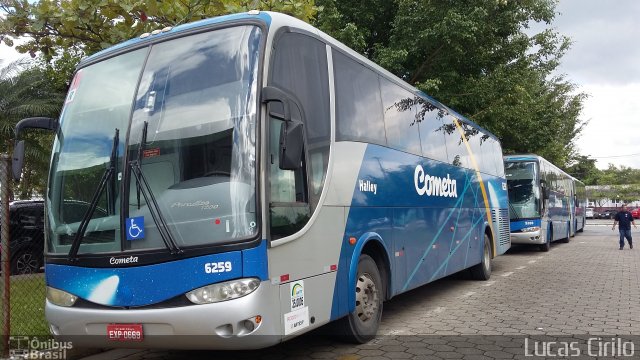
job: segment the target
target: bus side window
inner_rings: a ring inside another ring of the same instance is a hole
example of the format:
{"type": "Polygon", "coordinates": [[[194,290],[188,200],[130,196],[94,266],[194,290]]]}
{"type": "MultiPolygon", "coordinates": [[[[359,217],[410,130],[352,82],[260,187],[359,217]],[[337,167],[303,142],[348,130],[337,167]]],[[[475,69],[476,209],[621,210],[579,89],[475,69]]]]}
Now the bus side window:
{"type": "Polygon", "coordinates": [[[460,125],[463,130],[468,143],[472,153],[473,158],[475,161],[475,165],[471,159],[471,155],[467,158],[468,162],[470,168],[475,170],[475,166],[476,164],[478,166],[478,170],[484,173],[489,173],[486,168],[484,162],[484,156],[482,155],[483,147],[488,137],[488,136],[483,134],[476,128],[462,121],[459,121],[460,125]]]}
{"type": "Polygon", "coordinates": [[[458,129],[453,116],[449,115],[446,115],[443,120],[443,125],[449,161],[452,165],[465,168],[470,168],[468,160],[469,155],[462,135],[458,129]]]}
{"type": "Polygon", "coordinates": [[[379,77],[373,71],[343,54],[338,51],[332,51],[333,57],[336,99],[336,141],[356,141],[386,146],[387,142],[384,122],[382,114],[383,108],[380,91],[379,77]]]}
{"type": "Polygon", "coordinates": [[[387,143],[389,147],[418,155],[422,154],[420,135],[418,130],[419,124],[416,120],[416,110],[415,97],[413,94],[383,77],[380,77],[380,87],[382,96],[385,128],[387,137],[387,143]]]}
{"type": "Polygon", "coordinates": [[[443,122],[443,111],[430,102],[417,96],[416,101],[418,105],[417,109],[416,120],[419,124],[419,129],[421,141],[422,155],[428,158],[446,163],[448,162],[447,151],[445,143],[445,130],[443,122]]]}
{"type": "MultiPolygon", "coordinates": [[[[496,176],[504,178],[505,174],[502,148],[501,145],[498,141],[492,140],[492,145],[493,151],[491,155],[493,156],[493,162],[496,170],[495,174],[496,176]]],[[[491,159],[491,156],[487,157],[491,159]]]]}
{"type": "Polygon", "coordinates": [[[305,164],[297,170],[282,170],[279,166],[279,144],[281,128],[285,122],[278,119],[270,118],[269,154],[270,184],[270,217],[271,225],[270,227],[272,239],[278,239],[292,234],[300,230],[306,223],[310,217],[310,207],[308,202],[304,168],[305,164]]]}
{"type": "MultiPolygon", "coordinates": [[[[292,118],[301,119],[304,112],[304,122],[305,142],[302,168],[294,171],[279,169],[278,150],[282,121],[273,118],[269,119],[270,174],[270,191],[271,235],[272,239],[282,238],[298,231],[304,226],[317,206],[323,189],[326,176],[329,156],[330,136],[329,87],[326,46],[323,42],[303,34],[292,32],[286,32],[277,37],[272,64],[272,76],[270,80],[272,84],[295,97],[303,113],[294,105],[290,108],[292,118]]],[[[268,106],[277,114],[278,103],[274,103],[268,106]]]]}

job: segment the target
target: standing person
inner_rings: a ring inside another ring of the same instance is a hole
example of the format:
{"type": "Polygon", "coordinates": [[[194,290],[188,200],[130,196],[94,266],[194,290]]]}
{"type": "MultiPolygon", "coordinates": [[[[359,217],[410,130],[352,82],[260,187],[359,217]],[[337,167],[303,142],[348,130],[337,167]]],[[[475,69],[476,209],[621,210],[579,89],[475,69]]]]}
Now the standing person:
{"type": "Polygon", "coordinates": [[[625,204],[623,204],[620,211],[615,215],[614,219],[614,223],[611,230],[614,230],[617,223],[619,228],[620,240],[620,246],[619,250],[623,250],[624,246],[624,239],[626,238],[629,244],[630,249],[633,249],[632,239],[631,232],[631,224],[633,224],[634,228],[637,228],[632,215],[627,209],[625,204]]]}

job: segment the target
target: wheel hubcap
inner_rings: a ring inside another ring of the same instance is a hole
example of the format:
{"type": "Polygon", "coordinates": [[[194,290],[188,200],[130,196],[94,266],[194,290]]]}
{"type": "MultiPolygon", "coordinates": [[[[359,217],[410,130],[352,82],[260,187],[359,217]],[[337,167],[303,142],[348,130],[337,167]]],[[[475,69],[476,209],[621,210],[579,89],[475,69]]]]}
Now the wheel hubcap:
{"type": "Polygon", "coordinates": [[[38,260],[33,255],[29,253],[25,253],[18,258],[16,262],[16,269],[18,274],[28,274],[36,272],[38,269],[38,260]]]}
{"type": "Polygon", "coordinates": [[[375,317],[378,311],[379,303],[379,292],[374,281],[368,273],[360,275],[357,280],[356,289],[356,312],[361,321],[365,322],[375,317]]]}

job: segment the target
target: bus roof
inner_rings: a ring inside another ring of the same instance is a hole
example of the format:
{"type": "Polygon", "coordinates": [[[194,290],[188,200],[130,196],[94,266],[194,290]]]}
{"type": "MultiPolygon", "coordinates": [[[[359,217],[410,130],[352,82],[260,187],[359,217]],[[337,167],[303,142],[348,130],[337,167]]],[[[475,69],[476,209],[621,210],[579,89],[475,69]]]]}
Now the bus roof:
{"type": "Polygon", "coordinates": [[[516,154],[514,155],[507,155],[503,156],[504,160],[507,161],[538,161],[542,159],[539,155],[533,154],[516,154]]]}
{"type": "Polygon", "coordinates": [[[557,166],[546,159],[538,155],[534,154],[515,154],[511,155],[507,155],[503,156],[504,161],[514,162],[523,161],[537,161],[541,163],[546,163],[567,176],[573,180],[578,182],[584,184],[582,181],[567,173],[561,169],[557,166]]]}
{"type": "Polygon", "coordinates": [[[123,52],[131,48],[141,46],[170,36],[174,36],[181,33],[226,22],[248,20],[256,20],[261,21],[269,27],[281,28],[287,26],[293,26],[315,34],[334,47],[346,53],[356,60],[386,77],[416,95],[426,99],[434,105],[498,141],[498,137],[472,121],[418,89],[388,71],[322,31],[301,20],[285,14],[266,11],[251,11],[249,12],[219,16],[189,23],[170,28],[160,29],[158,33],[149,35],[145,37],[140,36],[115,45],[83,59],[77,67],[80,68],[104,58],[123,52]]]}
{"type": "Polygon", "coordinates": [[[158,29],[159,33],[155,34],[149,34],[145,37],[141,36],[122,42],[103,50],[83,59],[77,67],[82,67],[99,59],[128,48],[155,41],[160,38],[171,36],[192,30],[226,22],[237,21],[246,19],[249,20],[259,20],[269,25],[271,21],[271,15],[267,12],[247,12],[241,13],[214,17],[180,25],[172,28],[158,29]]]}

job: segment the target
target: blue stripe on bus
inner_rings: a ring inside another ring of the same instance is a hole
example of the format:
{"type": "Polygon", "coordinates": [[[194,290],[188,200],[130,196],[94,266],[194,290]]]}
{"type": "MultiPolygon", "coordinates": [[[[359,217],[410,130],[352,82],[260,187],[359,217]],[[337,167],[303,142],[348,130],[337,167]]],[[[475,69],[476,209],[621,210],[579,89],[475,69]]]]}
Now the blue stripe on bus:
{"type": "MultiPolygon", "coordinates": [[[[368,145],[366,150],[356,183],[353,197],[346,224],[334,291],[331,319],[335,320],[353,311],[355,304],[353,289],[360,251],[368,241],[378,241],[384,249],[392,270],[389,275],[389,295],[393,296],[481,262],[484,234],[487,223],[486,210],[477,172],[375,145],[368,145]],[[436,180],[450,179],[456,181],[456,196],[437,196],[418,193],[416,180],[418,164],[423,168],[425,177],[429,176],[436,180]],[[356,245],[348,245],[350,236],[358,239],[356,245]]],[[[482,174],[491,209],[507,209],[508,197],[503,185],[507,180],[493,176],[482,174]]],[[[498,254],[504,253],[506,247],[500,247],[498,254]]]]}
{"type": "Polygon", "coordinates": [[[541,225],[541,219],[537,219],[515,220],[511,220],[510,226],[511,232],[515,232],[519,231],[524,228],[533,227],[540,227],[541,225]]]}
{"type": "Polygon", "coordinates": [[[268,280],[266,251],[266,241],[262,240],[260,245],[252,249],[215,254],[151,265],[121,268],[88,268],[64,265],[46,264],[45,271],[47,285],[70,293],[97,304],[120,307],[136,307],[158,303],[183,294],[189,291],[206,285],[243,277],[256,277],[264,280],[268,280]],[[216,263],[208,268],[216,267],[216,272],[207,273],[204,265],[216,263]],[[225,262],[231,262],[231,269],[224,267],[225,262]],[[218,263],[222,263],[223,267],[219,268],[218,263]]]}

